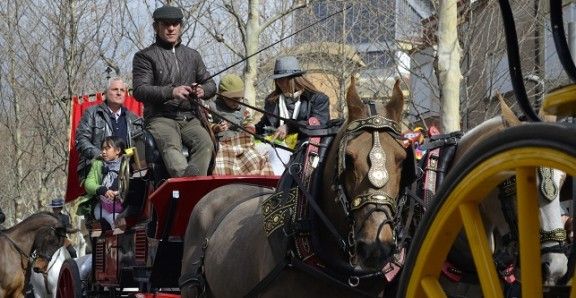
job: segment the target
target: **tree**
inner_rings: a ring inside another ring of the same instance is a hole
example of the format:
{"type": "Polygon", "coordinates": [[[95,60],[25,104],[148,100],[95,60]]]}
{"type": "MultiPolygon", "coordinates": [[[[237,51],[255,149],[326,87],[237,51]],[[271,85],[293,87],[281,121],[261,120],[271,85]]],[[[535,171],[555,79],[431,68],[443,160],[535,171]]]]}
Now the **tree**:
{"type": "Polygon", "coordinates": [[[441,88],[440,93],[442,105],[442,131],[446,133],[460,130],[460,114],[459,110],[460,96],[460,82],[462,77],[460,71],[460,54],[461,50],[458,39],[458,35],[457,4],[457,0],[440,0],[438,35],[438,75],[441,88]]]}
{"type": "Polygon", "coordinates": [[[233,62],[245,60],[243,70],[245,85],[245,96],[250,104],[254,105],[256,100],[256,91],[255,87],[260,59],[259,50],[273,42],[268,40],[275,40],[270,36],[276,36],[277,41],[284,35],[289,34],[292,27],[290,23],[286,21],[294,11],[306,7],[309,2],[300,0],[271,2],[262,2],[258,0],[250,0],[246,2],[224,0],[220,1],[213,1],[206,4],[202,11],[208,12],[197,19],[199,23],[214,40],[220,43],[228,52],[221,57],[228,57],[228,67],[233,62]],[[268,36],[264,36],[266,30],[274,31],[268,36]],[[229,22],[230,16],[234,22],[229,22]],[[232,30],[232,25],[237,30],[232,30]]]}

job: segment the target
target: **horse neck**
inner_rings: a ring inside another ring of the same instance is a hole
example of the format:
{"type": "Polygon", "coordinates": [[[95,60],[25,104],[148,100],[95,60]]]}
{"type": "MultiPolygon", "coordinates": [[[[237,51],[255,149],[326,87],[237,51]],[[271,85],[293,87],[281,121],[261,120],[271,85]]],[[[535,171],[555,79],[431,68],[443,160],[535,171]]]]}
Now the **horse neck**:
{"type": "Polygon", "coordinates": [[[58,225],[58,219],[50,215],[34,215],[30,217],[10,228],[6,232],[8,235],[24,252],[28,253],[32,251],[33,246],[36,234],[40,231],[42,227],[53,226],[58,225]]]}
{"type": "Polygon", "coordinates": [[[340,203],[338,197],[338,193],[336,177],[338,169],[338,151],[339,145],[344,133],[343,127],[331,143],[325,159],[320,177],[321,193],[317,194],[320,207],[340,233],[346,233],[348,228],[347,224],[347,220],[344,213],[343,208],[340,203]]]}
{"type": "Polygon", "coordinates": [[[462,158],[468,151],[488,137],[493,135],[499,132],[508,126],[505,120],[501,116],[497,116],[483,122],[479,125],[470,130],[464,134],[458,143],[457,151],[454,158],[453,163],[454,164],[462,158]]]}

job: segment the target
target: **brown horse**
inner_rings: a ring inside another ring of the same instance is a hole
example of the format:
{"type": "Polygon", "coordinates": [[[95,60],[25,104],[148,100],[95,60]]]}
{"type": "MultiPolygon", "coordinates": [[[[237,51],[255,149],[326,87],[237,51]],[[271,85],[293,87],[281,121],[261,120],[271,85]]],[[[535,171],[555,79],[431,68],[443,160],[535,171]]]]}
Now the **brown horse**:
{"type": "Polygon", "coordinates": [[[49,262],[52,256],[57,249],[63,246],[66,233],[66,229],[61,223],[57,217],[47,212],[41,212],[32,215],[14,226],[5,230],[0,230],[0,254],[2,254],[0,268],[0,297],[24,297],[23,290],[29,278],[32,269],[36,272],[45,273],[49,262]]]}
{"type": "Polygon", "coordinates": [[[290,267],[278,267],[264,229],[264,218],[261,211],[261,203],[274,191],[257,186],[243,185],[228,185],[217,189],[206,195],[195,207],[191,215],[185,238],[182,271],[180,282],[183,297],[193,297],[197,295],[199,280],[205,279],[207,296],[222,297],[241,297],[250,293],[268,297],[357,297],[361,295],[377,296],[382,295],[386,284],[381,273],[383,267],[395,252],[395,235],[393,225],[396,213],[396,201],[400,193],[403,168],[406,160],[413,166],[412,150],[402,146],[398,124],[401,119],[404,101],[398,82],[394,86],[392,99],[386,104],[378,103],[370,109],[358,98],[353,81],[347,93],[348,118],[331,143],[326,157],[317,170],[321,171],[321,188],[316,196],[319,208],[329,223],[318,224],[312,232],[317,235],[321,257],[326,267],[334,268],[340,276],[324,278],[301,269],[296,270],[290,267]],[[276,268],[282,271],[256,293],[250,292],[276,268]],[[379,276],[368,282],[370,276],[379,276]],[[204,275],[198,275],[203,270],[204,275]]]}

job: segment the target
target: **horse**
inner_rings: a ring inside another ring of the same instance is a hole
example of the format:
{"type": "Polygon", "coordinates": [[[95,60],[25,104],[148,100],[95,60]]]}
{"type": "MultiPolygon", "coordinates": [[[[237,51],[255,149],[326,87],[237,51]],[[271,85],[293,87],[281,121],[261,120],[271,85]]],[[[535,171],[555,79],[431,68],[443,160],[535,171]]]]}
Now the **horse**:
{"type": "Polygon", "coordinates": [[[370,107],[364,104],[358,97],[353,79],[347,93],[348,117],[327,147],[327,155],[319,161],[316,171],[320,171],[319,191],[313,194],[318,207],[315,212],[321,220],[309,231],[316,236],[318,249],[315,250],[324,267],[332,270],[336,275],[327,274],[323,271],[300,266],[295,271],[295,263],[284,266],[275,256],[264,227],[264,217],[261,206],[274,191],[257,186],[233,184],[217,188],[202,198],[192,211],[185,236],[180,283],[182,297],[195,297],[204,289],[207,296],[220,297],[233,297],[259,295],[263,297],[341,297],[376,296],[383,295],[387,284],[382,276],[383,267],[397,254],[395,227],[396,214],[396,201],[408,172],[413,172],[414,162],[412,148],[403,146],[398,125],[401,119],[404,101],[398,80],[394,86],[391,98],[387,104],[375,103],[370,107]]]}
{"type": "MultiPolygon", "coordinates": [[[[539,172],[546,172],[546,175],[538,175],[540,190],[538,195],[539,199],[539,218],[541,229],[541,241],[542,255],[541,259],[543,271],[544,285],[551,286],[556,285],[561,278],[566,274],[568,267],[568,260],[561,247],[565,237],[561,237],[564,230],[564,225],[561,220],[560,194],[559,190],[565,177],[565,173],[554,169],[539,169],[539,172]],[[547,193],[543,189],[556,189],[547,193]]],[[[507,236],[514,233],[515,225],[515,218],[507,220],[503,210],[514,206],[503,206],[503,201],[499,197],[504,190],[502,185],[500,189],[495,189],[489,193],[483,202],[480,210],[484,217],[485,229],[493,251],[510,250],[514,243],[504,243],[501,236],[507,236]]],[[[512,126],[521,125],[520,120],[516,118],[505,102],[501,101],[502,115],[489,119],[465,133],[459,141],[451,165],[455,165],[465,158],[471,149],[482,142],[487,138],[501,132],[505,129],[512,126]]],[[[462,233],[461,233],[449,255],[448,262],[456,264],[456,269],[469,275],[473,273],[469,269],[474,267],[467,241],[462,233]]],[[[444,288],[449,291],[448,294],[454,296],[474,296],[479,287],[472,284],[468,288],[460,283],[455,287],[455,283],[446,279],[441,279],[444,288]]],[[[446,173],[450,172],[451,168],[449,166],[446,173]]],[[[505,198],[510,202],[512,197],[505,198]]],[[[515,197],[515,192],[510,194],[515,197]]]]}
{"type": "Polygon", "coordinates": [[[66,229],[57,217],[48,212],[40,212],[30,216],[14,226],[5,230],[0,230],[0,251],[2,263],[0,267],[0,297],[24,297],[23,291],[30,276],[31,270],[41,273],[46,273],[48,269],[48,265],[53,255],[59,248],[63,246],[66,235],[66,229]]]}

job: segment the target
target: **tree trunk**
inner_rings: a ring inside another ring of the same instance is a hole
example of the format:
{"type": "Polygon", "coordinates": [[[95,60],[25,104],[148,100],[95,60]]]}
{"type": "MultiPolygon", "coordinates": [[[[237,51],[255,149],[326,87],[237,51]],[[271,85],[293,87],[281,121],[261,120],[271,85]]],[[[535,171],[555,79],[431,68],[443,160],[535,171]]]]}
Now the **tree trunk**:
{"type": "Polygon", "coordinates": [[[447,133],[460,130],[460,114],[459,110],[460,84],[462,77],[460,68],[461,50],[458,39],[457,0],[440,0],[439,11],[438,40],[438,65],[441,105],[442,127],[442,132],[447,133]]]}
{"type": "Polygon", "coordinates": [[[250,57],[246,61],[244,70],[245,96],[249,105],[255,105],[256,97],[256,90],[255,88],[257,76],[257,67],[258,55],[254,55],[258,50],[259,42],[259,38],[261,31],[259,20],[260,15],[259,10],[260,0],[251,0],[249,3],[249,13],[246,28],[246,41],[245,45],[246,49],[246,57],[250,57]]]}

